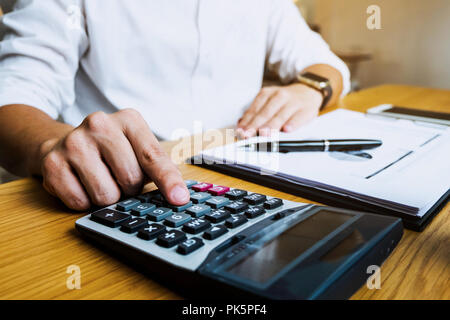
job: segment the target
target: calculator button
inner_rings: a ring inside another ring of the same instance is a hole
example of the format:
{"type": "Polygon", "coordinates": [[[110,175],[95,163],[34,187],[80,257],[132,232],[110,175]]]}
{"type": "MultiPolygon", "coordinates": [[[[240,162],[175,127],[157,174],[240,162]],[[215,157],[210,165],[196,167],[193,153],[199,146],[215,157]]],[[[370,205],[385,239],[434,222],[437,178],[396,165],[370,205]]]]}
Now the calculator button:
{"type": "Polygon", "coordinates": [[[154,223],[150,225],[140,229],[137,236],[142,239],[147,240],[151,240],[155,238],[166,230],[166,227],[160,224],[159,224],[154,223]]]}
{"type": "Polygon", "coordinates": [[[257,206],[259,207],[254,207],[247,209],[247,211],[245,213],[246,217],[251,219],[254,218],[255,218],[265,213],[265,212],[264,208],[257,206]]]}
{"type": "Polygon", "coordinates": [[[247,191],[238,189],[234,189],[225,193],[225,196],[230,199],[233,200],[239,200],[245,197],[248,193],[247,191]]]}
{"type": "Polygon", "coordinates": [[[247,218],[243,215],[236,215],[226,219],[225,224],[228,228],[235,228],[240,226],[248,222],[247,218]]]}
{"type": "Polygon", "coordinates": [[[158,206],[165,206],[167,203],[163,196],[159,193],[152,197],[152,199],[150,201],[154,204],[158,206]]]}
{"type": "Polygon", "coordinates": [[[130,219],[130,215],[124,213],[109,209],[103,209],[91,214],[91,218],[90,219],[96,222],[100,223],[109,227],[117,227],[123,222],[129,219],[130,219]]]}
{"type": "Polygon", "coordinates": [[[160,194],[159,190],[154,190],[150,192],[147,192],[136,197],[136,198],[142,202],[146,203],[150,202],[152,198],[153,198],[157,195],[160,194]]]}
{"type": "Polygon", "coordinates": [[[192,202],[197,203],[202,203],[206,201],[212,197],[211,194],[204,192],[197,192],[192,194],[191,195],[190,199],[191,197],[192,202]]]}
{"type": "Polygon", "coordinates": [[[187,187],[188,188],[192,187],[192,186],[197,184],[198,182],[194,180],[186,180],[184,181],[187,187]]]}
{"type": "Polygon", "coordinates": [[[186,239],[186,235],[185,233],[178,230],[171,230],[165,232],[158,236],[156,243],[161,246],[164,247],[168,248],[172,247],[186,239]]]}
{"type": "Polygon", "coordinates": [[[172,214],[174,212],[169,208],[164,207],[160,207],[153,210],[153,211],[148,214],[147,218],[150,220],[158,222],[166,218],[172,214]]]}
{"type": "Polygon", "coordinates": [[[136,205],[141,203],[139,200],[132,198],[117,203],[116,209],[122,211],[128,211],[133,207],[136,205]]]}
{"type": "Polygon", "coordinates": [[[265,200],[266,202],[266,196],[261,194],[260,194],[255,193],[248,195],[244,197],[244,201],[245,201],[252,205],[257,205],[263,203],[265,200]]]}
{"type": "Polygon", "coordinates": [[[191,220],[191,216],[185,213],[174,213],[174,214],[170,216],[165,219],[165,224],[170,227],[176,228],[191,220]]]}
{"type": "Polygon", "coordinates": [[[131,214],[134,215],[138,216],[142,216],[147,214],[156,208],[156,207],[154,204],[150,203],[141,203],[131,208],[131,214]]]}
{"type": "Polygon", "coordinates": [[[214,208],[218,209],[223,207],[229,203],[231,201],[227,198],[223,197],[214,197],[206,201],[206,203],[214,208]]]}
{"type": "Polygon", "coordinates": [[[218,225],[212,227],[203,234],[204,239],[213,240],[219,237],[228,232],[228,229],[223,225],[218,225]]]}
{"type": "Polygon", "coordinates": [[[183,231],[184,231],[191,234],[196,234],[205,230],[211,227],[211,224],[207,220],[198,218],[200,219],[195,219],[190,221],[183,226],[183,231]]]}
{"type": "Polygon", "coordinates": [[[270,210],[275,209],[283,205],[283,201],[281,199],[275,198],[271,198],[273,199],[269,199],[265,202],[264,203],[264,208],[268,209],[270,210]]]}
{"type": "Polygon", "coordinates": [[[205,215],[205,218],[214,223],[218,223],[223,221],[231,216],[231,214],[228,210],[222,209],[216,209],[218,210],[213,210],[213,211],[205,215]]]}
{"type": "Polygon", "coordinates": [[[195,204],[186,210],[186,213],[190,214],[193,217],[200,217],[211,211],[211,207],[207,205],[203,204],[195,204]]]}
{"type": "Polygon", "coordinates": [[[188,239],[179,244],[178,249],[177,247],[177,252],[181,254],[186,255],[198,249],[204,245],[203,240],[199,238],[194,237],[189,239],[188,239]]]}
{"type": "Polygon", "coordinates": [[[209,183],[198,183],[200,184],[196,184],[190,187],[192,188],[192,189],[198,192],[204,192],[213,187],[213,185],[209,183]]]}
{"type": "Polygon", "coordinates": [[[215,186],[209,189],[208,188],[208,192],[215,196],[221,196],[223,195],[231,189],[229,187],[221,186],[215,186]]]}
{"type": "Polygon", "coordinates": [[[168,206],[171,208],[176,212],[180,212],[183,211],[192,206],[192,201],[189,201],[189,202],[185,204],[180,206],[170,205],[168,206]]]}
{"type": "Polygon", "coordinates": [[[239,201],[235,201],[225,206],[225,209],[229,210],[231,213],[235,214],[240,213],[244,211],[249,207],[247,203],[245,202],[239,201]]]}
{"type": "Polygon", "coordinates": [[[128,233],[132,233],[136,232],[141,228],[147,225],[148,225],[148,221],[146,219],[138,218],[133,218],[126,221],[121,224],[121,231],[128,233]]]}

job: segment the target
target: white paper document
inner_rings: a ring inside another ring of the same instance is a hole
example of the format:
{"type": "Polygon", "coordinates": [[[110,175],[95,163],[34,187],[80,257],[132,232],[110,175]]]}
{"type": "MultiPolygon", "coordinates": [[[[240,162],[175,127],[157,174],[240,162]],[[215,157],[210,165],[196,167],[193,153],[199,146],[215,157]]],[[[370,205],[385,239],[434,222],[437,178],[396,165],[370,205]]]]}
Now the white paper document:
{"type": "Polygon", "coordinates": [[[256,138],[209,150],[203,151],[204,160],[223,162],[235,165],[243,169],[264,174],[275,174],[287,181],[292,181],[392,209],[407,214],[422,216],[450,189],[450,129],[444,126],[424,126],[408,120],[369,117],[362,113],[340,109],[324,115],[295,132],[287,134],[283,133],[271,138],[256,138]],[[253,142],[271,140],[319,140],[322,139],[374,139],[383,141],[383,145],[376,149],[350,153],[336,152],[295,152],[289,153],[253,152],[242,150],[237,147],[253,142]]]}

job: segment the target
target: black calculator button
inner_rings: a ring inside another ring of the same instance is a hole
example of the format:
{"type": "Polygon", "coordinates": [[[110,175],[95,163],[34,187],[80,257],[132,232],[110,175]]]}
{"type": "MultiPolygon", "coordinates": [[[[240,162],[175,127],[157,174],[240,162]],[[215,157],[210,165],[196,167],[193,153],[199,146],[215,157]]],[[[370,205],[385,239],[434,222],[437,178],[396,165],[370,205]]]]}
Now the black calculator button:
{"type": "Polygon", "coordinates": [[[266,196],[261,194],[254,193],[249,195],[248,195],[243,198],[244,200],[245,201],[252,205],[257,205],[262,203],[267,200],[265,199],[267,198],[266,196]]]}
{"type": "Polygon", "coordinates": [[[203,240],[199,238],[195,237],[188,239],[180,243],[177,249],[177,252],[181,254],[186,255],[198,249],[204,245],[203,240]]]}
{"type": "Polygon", "coordinates": [[[128,211],[133,207],[136,205],[142,203],[138,200],[133,198],[118,202],[116,208],[118,209],[116,210],[124,211],[128,211]]]}
{"type": "Polygon", "coordinates": [[[130,215],[110,209],[102,209],[92,214],[90,219],[101,224],[105,225],[109,227],[117,227],[123,222],[129,219],[130,219],[130,215]]]}
{"type": "Polygon", "coordinates": [[[248,209],[245,213],[246,217],[252,219],[257,217],[265,213],[265,209],[259,206],[255,206],[248,209]]]}
{"type": "Polygon", "coordinates": [[[283,205],[283,201],[281,199],[275,198],[271,198],[273,199],[268,199],[268,200],[264,202],[264,208],[268,209],[270,210],[275,209],[283,205]]]}
{"type": "Polygon", "coordinates": [[[185,233],[178,230],[171,230],[165,232],[158,236],[156,243],[161,246],[164,247],[168,248],[172,247],[186,239],[186,235],[185,233]]]}
{"type": "Polygon", "coordinates": [[[173,209],[173,211],[178,212],[179,212],[183,211],[192,206],[192,202],[190,200],[189,202],[185,204],[180,206],[170,205],[168,206],[173,209]]]}
{"type": "Polygon", "coordinates": [[[234,189],[225,193],[225,196],[230,199],[233,200],[239,200],[245,197],[248,193],[247,191],[238,189],[234,189]]]}
{"type": "Polygon", "coordinates": [[[162,195],[162,194],[159,193],[152,197],[150,201],[154,204],[158,206],[166,206],[167,203],[165,199],[162,195]]]}
{"type": "Polygon", "coordinates": [[[149,213],[157,207],[154,204],[150,203],[140,203],[131,208],[131,213],[132,215],[141,216],[145,215],[149,213]]]}
{"type": "Polygon", "coordinates": [[[164,223],[168,226],[171,227],[176,228],[184,224],[190,220],[192,219],[191,216],[185,213],[183,213],[177,212],[166,218],[164,223]]]}
{"type": "Polygon", "coordinates": [[[229,228],[235,228],[240,226],[248,222],[247,218],[243,215],[235,215],[231,217],[227,219],[226,218],[225,225],[229,228]]]}
{"type": "Polygon", "coordinates": [[[214,208],[218,209],[223,207],[227,205],[230,201],[228,198],[220,196],[216,196],[206,201],[206,204],[214,208]]]}
{"type": "Polygon", "coordinates": [[[212,227],[203,234],[203,237],[208,240],[213,240],[223,235],[228,232],[228,229],[223,225],[218,225],[212,227]]]}
{"type": "Polygon", "coordinates": [[[148,225],[148,220],[140,218],[133,218],[126,221],[121,224],[121,231],[128,233],[132,233],[136,232],[142,227],[148,225]]]}
{"type": "Polygon", "coordinates": [[[239,201],[235,201],[225,206],[225,209],[229,210],[232,214],[235,214],[240,213],[244,211],[249,207],[247,203],[245,202],[239,201]]]}
{"type": "Polygon", "coordinates": [[[159,190],[153,190],[153,191],[142,194],[136,197],[136,199],[140,200],[141,202],[146,203],[151,202],[151,201],[156,195],[160,194],[159,190]]]}
{"type": "Polygon", "coordinates": [[[223,221],[230,217],[231,215],[231,214],[228,210],[222,209],[216,209],[205,215],[206,219],[214,223],[218,223],[223,221]]]}
{"type": "Polygon", "coordinates": [[[195,219],[190,221],[183,226],[183,231],[184,231],[191,234],[196,234],[201,232],[211,227],[211,224],[207,220],[199,218],[200,219],[195,219]]]}
{"type": "Polygon", "coordinates": [[[140,229],[138,233],[138,237],[145,240],[150,240],[155,239],[155,238],[166,230],[166,227],[160,224],[158,224],[154,223],[150,225],[140,229]]]}
{"type": "Polygon", "coordinates": [[[172,214],[173,212],[170,208],[162,207],[158,207],[149,213],[147,216],[148,219],[157,222],[163,220],[172,214]]]}

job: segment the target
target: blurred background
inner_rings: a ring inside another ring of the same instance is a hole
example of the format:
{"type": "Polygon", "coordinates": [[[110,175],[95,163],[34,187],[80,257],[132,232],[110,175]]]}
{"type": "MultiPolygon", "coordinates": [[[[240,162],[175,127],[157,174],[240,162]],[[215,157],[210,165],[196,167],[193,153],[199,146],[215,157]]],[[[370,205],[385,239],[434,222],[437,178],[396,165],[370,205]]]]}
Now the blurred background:
{"type": "Polygon", "coordinates": [[[333,50],[351,66],[354,88],[364,88],[385,83],[398,84],[404,84],[450,89],[450,0],[444,0],[297,0],[296,3],[306,20],[330,45],[333,50]],[[381,30],[369,30],[366,23],[369,16],[366,9],[373,4],[379,6],[381,15],[381,30]]]}

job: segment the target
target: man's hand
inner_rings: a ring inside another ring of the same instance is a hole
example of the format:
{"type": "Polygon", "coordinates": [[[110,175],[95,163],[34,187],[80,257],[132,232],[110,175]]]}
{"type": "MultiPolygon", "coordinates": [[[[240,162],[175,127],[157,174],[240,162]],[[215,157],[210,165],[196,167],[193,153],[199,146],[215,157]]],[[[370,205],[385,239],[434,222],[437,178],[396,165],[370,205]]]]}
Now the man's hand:
{"type": "Polygon", "coordinates": [[[64,137],[47,140],[40,146],[40,158],[41,172],[44,180],[43,184],[46,190],[59,198],[69,207],[76,210],[86,210],[93,204],[100,206],[110,205],[118,201],[122,192],[128,195],[133,195],[138,193],[148,178],[154,181],[168,201],[175,205],[181,205],[188,202],[190,196],[179,171],[161,147],[145,121],[138,112],[131,109],[126,109],[110,115],[100,112],[93,113],[86,118],[80,126],[70,131],[64,137]]]}
{"type": "Polygon", "coordinates": [[[269,135],[271,130],[276,130],[288,132],[293,131],[305,123],[317,116],[323,100],[322,94],[318,91],[302,84],[293,84],[286,86],[276,86],[263,88],[238,123],[237,128],[238,135],[243,138],[248,138],[258,134],[264,136],[269,135]]]}

